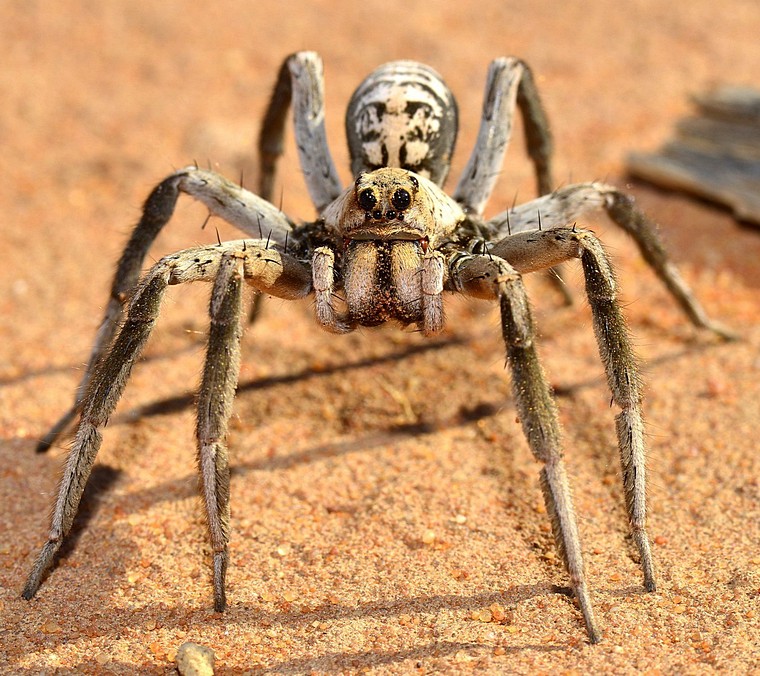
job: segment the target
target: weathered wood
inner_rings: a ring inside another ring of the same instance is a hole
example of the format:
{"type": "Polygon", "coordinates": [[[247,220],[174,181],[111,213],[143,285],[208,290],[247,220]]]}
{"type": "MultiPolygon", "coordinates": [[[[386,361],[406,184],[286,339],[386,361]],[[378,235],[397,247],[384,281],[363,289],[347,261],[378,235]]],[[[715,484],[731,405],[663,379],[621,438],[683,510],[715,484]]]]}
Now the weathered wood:
{"type": "Polygon", "coordinates": [[[760,90],[726,86],[693,98],[699,114],[681,120],[676,126],[675,137],[656,153],[634,153],[628,156],[628,170],[633,175],[669,189],[683,190],[729,207],[738,220],[760,227],[760,90]]]}

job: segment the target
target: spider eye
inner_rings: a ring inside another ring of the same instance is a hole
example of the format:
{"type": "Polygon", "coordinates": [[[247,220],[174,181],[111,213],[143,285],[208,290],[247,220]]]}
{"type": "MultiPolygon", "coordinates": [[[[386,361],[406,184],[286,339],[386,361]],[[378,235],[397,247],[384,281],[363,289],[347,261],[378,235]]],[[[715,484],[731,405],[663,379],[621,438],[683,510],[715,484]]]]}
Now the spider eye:
{"type": "Polygon", "coordinates": [[[358,202],[360,207],[366,211],[370,211],[377,203],[377,199],[374,193],[371,189],[368,188],[361,191],[358,197],[358,202]]]}
{"type": "Polygon", "coordinates": [[[391,199],[391,202],[395,209],[399,211],[403,211],[404,209],[408,208],[411,203],[411,195],[407,190],[403,189],[397,189],[394,193],[391,199]]]}

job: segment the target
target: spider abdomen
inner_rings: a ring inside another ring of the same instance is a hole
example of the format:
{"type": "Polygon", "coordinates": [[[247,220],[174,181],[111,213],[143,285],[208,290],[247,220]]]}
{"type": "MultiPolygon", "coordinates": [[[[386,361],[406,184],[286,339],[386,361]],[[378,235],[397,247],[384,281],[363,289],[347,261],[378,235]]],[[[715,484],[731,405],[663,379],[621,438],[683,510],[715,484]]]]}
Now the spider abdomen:
{"type": "Polygon", "coordinates": [[[453,95],[438,73],[428,66],[412,61],[395,61],[380,66],[361,83],[352,96],[346,112],[346,129],[351,159],[351,167],[354,176],[383,167],[394,167],[407,169],[428,178],[440,186],[448,173],[457,134],[457,107],[453,95]]]}

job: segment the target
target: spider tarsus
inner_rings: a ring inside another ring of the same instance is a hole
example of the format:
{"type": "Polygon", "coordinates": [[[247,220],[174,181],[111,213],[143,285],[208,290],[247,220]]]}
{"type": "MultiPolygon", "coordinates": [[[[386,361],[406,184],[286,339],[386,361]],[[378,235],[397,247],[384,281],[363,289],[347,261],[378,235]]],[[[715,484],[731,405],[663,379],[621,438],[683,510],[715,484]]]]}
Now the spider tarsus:
{"type": "Polygon", "coordinates": [[[596,628],[591,629],[587,627],[587,631],[589,638],[589,642],[593,645],[601,643],[603,639],[603,634],[596,628]]]}
{"type": "Polygon", "coordinates": [[[633,539],[639,552],[640,560],[640,565],[642,566],[644,579],[643,586],[647,592],[652,592],[656,591],[656,586],[655,571],[652,557],[650,544],[646,532],[643,528],[632,528],[633,539]]]}
{"type": "Polygon", "coordinates": [[[214,553],[213,562],[214,607],[215,612],[225,612],[227,605],[225,584],[228,561],[228,553],[225,551],[214,553]]]}
{"type": "Polygon", "coordinates": [[[713,333],[718,337],[727,342],[734,342],[742,340],[742,335],[732,329],[721,324],[721,323],[710,320],[700,324],[700,328],[702,328],[713,333]]]}
{"type": "Polygon", "coordinates": [[[25,600],[30,600],[34,597],[47,573],[52,566],[56,554],[61,546],[61,538],[54,540],[48,540],[41,550],[24,587],[21,595],[25,600]]]}
{"type": "Polygon", "coordinates": [[[587,587],[584,582],[573,586],[574,595],[577,600],[582,615],[589,639],[591,644],[596,644],[602,641],[603,635],[597,625],[594,615],[587,587]]]}

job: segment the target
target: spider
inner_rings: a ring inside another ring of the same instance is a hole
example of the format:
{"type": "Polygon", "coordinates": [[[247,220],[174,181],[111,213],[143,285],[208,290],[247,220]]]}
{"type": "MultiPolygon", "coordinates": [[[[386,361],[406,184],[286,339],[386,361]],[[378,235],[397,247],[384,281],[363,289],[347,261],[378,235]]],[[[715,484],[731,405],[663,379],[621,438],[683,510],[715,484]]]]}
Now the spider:
{"type": "Polygon", "coordinates": [[[80,420],[63,473],[48,535],[21,595],[33,598],[71,527],[102,439],[101,433],[156,322],[164,293],[168,285],[197,281],[211,282],[209,342],[197,405],[198,464],[213,556],[214,609],[224,611],[229,532],[229,465],[225,438],[239,371],[243,282],[258,292],[286,299],[312,298],[318,325],[331,332],[343,333],[392,321],[433,335],[444,326],[443,291],[499,302],[502,332],[520,421],[531,451],[541,464],[540,483],[556,542],[592,643],[601,639],[587,587],[576,520],[561,444],[556,404],[537,355],[534,327],[522,275],[580,258],[598,346],[613,401],[620,409],[616,421],[626,507],[632,536],[639,553],[646,590],[655,590],[655,572],[645,525],[645,454],[640,379],[610,262],[597,236],[574,223],[589,211],[601,209],[634,239],[643,255],[694,325],[730,339],[731,333],[709,319],[668,258],[651,221],[634,206],[631,199],[610,185],[594,182],[554,189],[551,171],[552,146],[547,120],[529,67],[516,57],[496,58],[489,67],[479,132],[473,152],[451,197],[443,191],[457,135],[457,106],[451,91],[433,68],[407,60],[380,65],[355,90],[347,109],[346,126],[354,183],[344,190],[334,166],[325,136],[322,61],[314,52],[298,52],[284,60],[264,119],[259,142],[261,170],[258,196],[213,172],[190,166],[171,174],[154,188],[117,265],[107,308],[73,405],[40,442],[38,451],[47,450],[79,414],[80,420]],[[179,193],[186,193],[247,234],[248,238],[192,248],[162,258],[139,280],[143,261],[155,237],[171,218],[179,193]],[[500,170],[517,109],[523,116],[528,153],[534,165],[540,197],[486,219],[481,217],[500,170]],[[278,159],[282,152],[286,120],[291,104],[300,163],[318,218],[298,225],[271,203],[278,159]]]}

